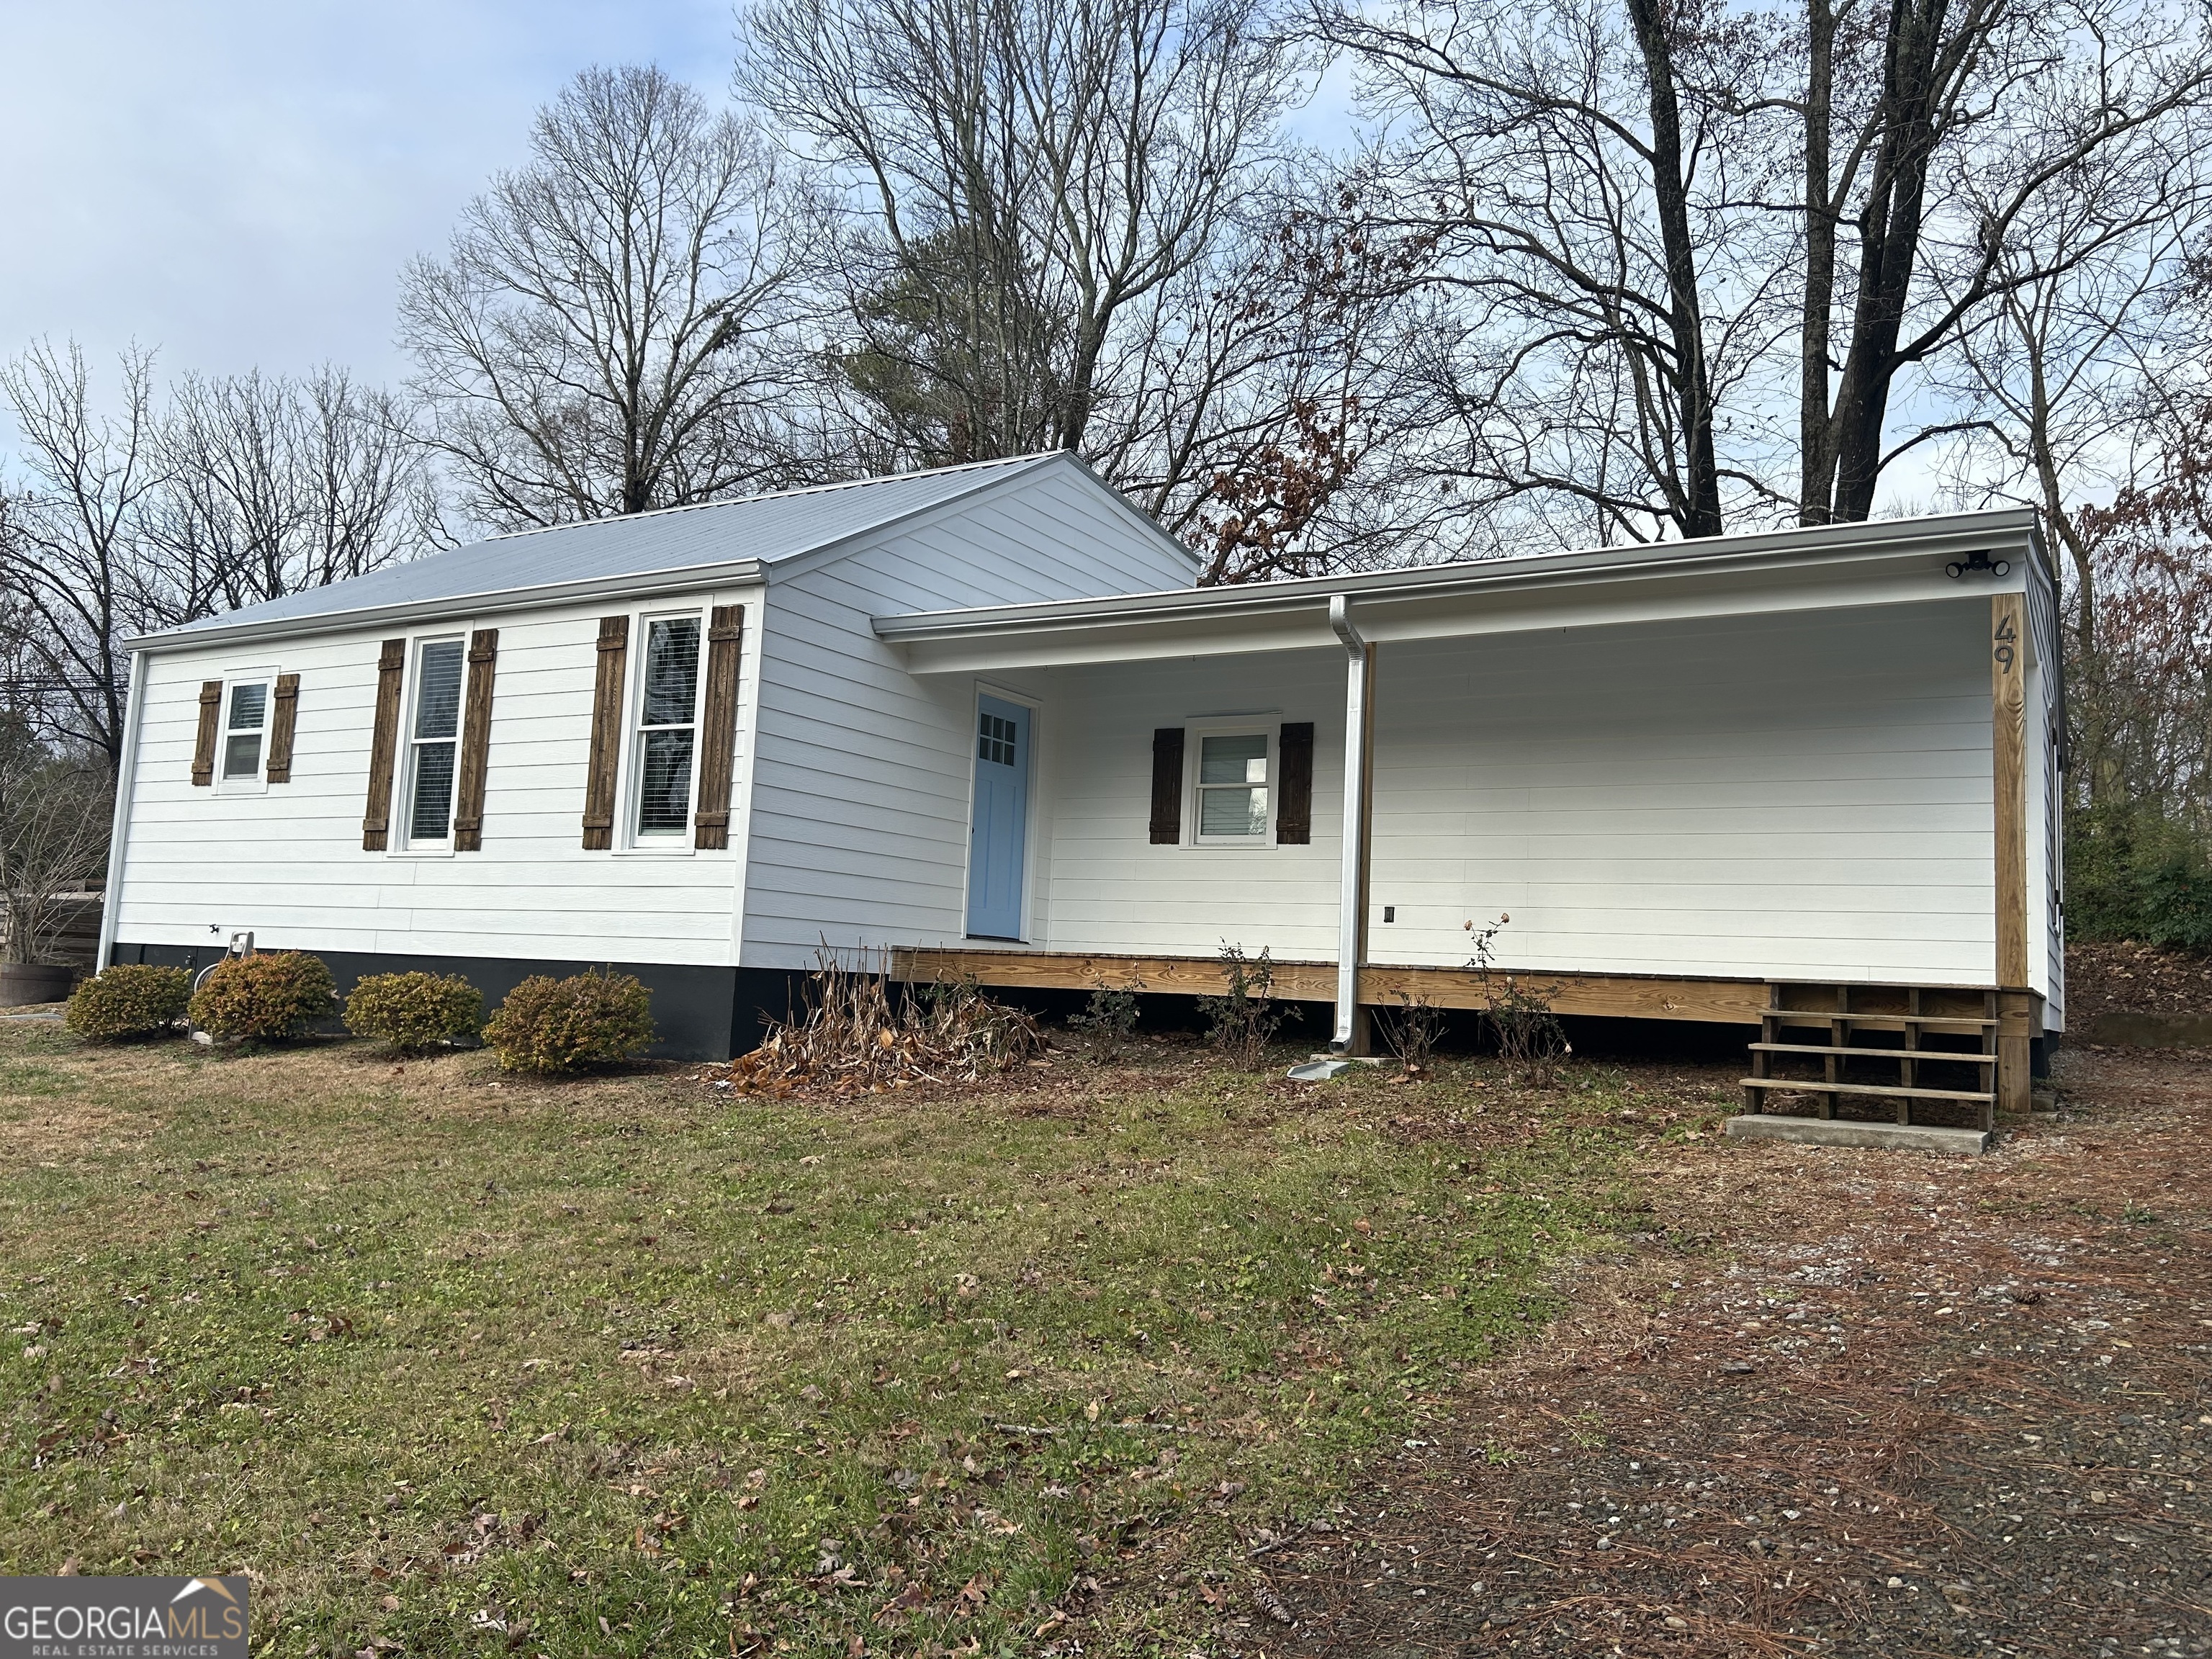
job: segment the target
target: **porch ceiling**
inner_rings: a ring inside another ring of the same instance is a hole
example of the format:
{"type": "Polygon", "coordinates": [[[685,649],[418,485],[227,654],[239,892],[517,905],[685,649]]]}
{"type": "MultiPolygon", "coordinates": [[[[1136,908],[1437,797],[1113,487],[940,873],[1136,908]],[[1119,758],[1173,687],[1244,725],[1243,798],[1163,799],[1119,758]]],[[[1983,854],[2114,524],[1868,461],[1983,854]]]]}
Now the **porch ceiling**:
{"type": "Polygon", "coordinates": [[[1987,512],[1258,584],[873,617],[874,632],[899,648],[913,672],[952,672],[1334,647],[1328,600],[1340,593],[1353,601],[1360,635],[1376,642],[1684,618],[1936,601],[2024,588],[2032,578],[2048,585],[2048,568],[2031,509],[1987,512]],[[2007,576],[1948,577],[1945,565],[1978,551],[2011,562],[2007,576]]]}

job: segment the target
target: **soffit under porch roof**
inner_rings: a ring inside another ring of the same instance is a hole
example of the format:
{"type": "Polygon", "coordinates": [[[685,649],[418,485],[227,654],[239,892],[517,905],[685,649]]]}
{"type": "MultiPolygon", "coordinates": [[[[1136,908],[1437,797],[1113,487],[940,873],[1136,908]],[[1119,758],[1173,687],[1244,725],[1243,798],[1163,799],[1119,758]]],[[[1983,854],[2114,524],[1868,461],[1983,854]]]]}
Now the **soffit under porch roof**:
{"type": "Polygon", "coordinates": [[[1359,634],[1374,643],[1627,623],[1937,601],[2052,583],[2033,510],[2011,508],[1577,552],[1541,555],[1234,586],[1181,589],[1105,599],[876,617],[872,626],[918,672],[958,672],[1323,647],[1337,644],[1328,616],[1332,596],[1346,595],[1359,634]],[[1980,570],[1954,579],[1945,567],[1978,554],[2011,566],[2002,578],[1980,570]]]}

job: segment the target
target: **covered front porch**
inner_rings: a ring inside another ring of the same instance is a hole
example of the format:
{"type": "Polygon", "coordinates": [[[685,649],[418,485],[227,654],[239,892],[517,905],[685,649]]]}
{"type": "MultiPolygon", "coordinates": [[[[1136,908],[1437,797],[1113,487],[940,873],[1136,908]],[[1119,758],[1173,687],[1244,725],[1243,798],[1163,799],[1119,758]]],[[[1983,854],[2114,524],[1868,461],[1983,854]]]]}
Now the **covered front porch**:
{"type": "Polygon", "coordinates": [[[2051,696],[2030,608],[2038,557],[2027,514],[1952,519],[1229,589],[874,619],[912,673],[975,705],[980,733],[965,932],[896,943],[900,974],[1054,990],[1218,991],[1223,945],[1269,952],[1280,994],[1331,1005],[1334,1047],[1357,1054],[1370,1044],[1366,1011],[1407,999],[1479,1009],[1490,993],[1469,963],[1469,930],[1493,925],[1496,969],[1542,979],[1560,1013],[1753,1027],[1746,1084],[1757,1099],[1799,1085],[1823,1115],[1973,1097],[1984,1109],[2027,1105],[2031,1040],[2059,1024],[2049,745],[2027,713],[2051,696]],[[1935,1042],[1871,1092],[1859,1052],[1960,1034],[1985,1032],[1988,1064],[1963,1088],[1935,1042]],[[1759,1027],[1819,1008],[1826,1034],[1759,1027]],[[1018,801],[992,782],[994,765],[1021,783],[1018,801]]]}

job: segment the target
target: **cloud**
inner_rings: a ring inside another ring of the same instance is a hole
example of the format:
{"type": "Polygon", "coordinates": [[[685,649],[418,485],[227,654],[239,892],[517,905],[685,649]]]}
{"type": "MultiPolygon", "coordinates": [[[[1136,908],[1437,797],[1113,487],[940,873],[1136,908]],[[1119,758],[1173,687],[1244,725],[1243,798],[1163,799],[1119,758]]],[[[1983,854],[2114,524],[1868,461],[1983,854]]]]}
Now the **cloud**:
{"type": "Polygon", "coordinates": [[[0,354],[11,355],[36,336],[76,337],[102,368],[131,339],[160,347],[165,370],[301,369],[328,359],[387,380],[404,369],[391,338],[397,273],[408,257],[441,246],[459,211],[493,171],[521,159],[531,112],[589,64],[654,61],[717,97],[726,84],[732,22],[726,0],[375,0],[369,5],[310,0],[78,0],[66,6],[7,0],[0,64],[0,154],[8,157],[0,251],[0,354]]]}

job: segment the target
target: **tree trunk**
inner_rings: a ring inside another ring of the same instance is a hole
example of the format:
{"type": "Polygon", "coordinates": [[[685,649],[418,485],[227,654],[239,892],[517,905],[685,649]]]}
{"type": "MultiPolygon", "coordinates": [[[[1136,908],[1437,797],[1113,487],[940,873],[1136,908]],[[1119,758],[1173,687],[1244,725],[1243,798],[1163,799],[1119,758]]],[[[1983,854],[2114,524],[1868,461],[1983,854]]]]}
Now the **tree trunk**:
{"type": "Polygon", "coordinates": [[[1668,317],[1674,360],[1674,392],[1681,432],[1682,462],[1686,476],[1670,481],[1676,497],[1674,512],[1684,536],[1691,538],[1717,536],[1723,529],[1711,393],[1704,349],[1697,264],[1683,176],[1680,118],[1668,24],[1660,0],[1629,0],[1628,7],[1646,70],[1651,122],[1651,172],[1668,285],[1668,317]]]}
{"type": "Polygon", "coordinates": [[[1887,400],[1900,360],[1896,352],[1920,243],[1928,169],[1936,142],[1936,64],[1942,46],[1947,0],[1898,0],[1891,13],[1885,49],[1882,91],[1875,116],[1881,133],[1866,202],[1858,217],[1860,268],[1851,338],[1833,414],[1835,457],[1831,516],[1838,521],[1863,521],[1871,513],[1881,465],[1887,400]]]}
{"type": "Polygon", "coordinates": [[[1827,522],[1834,474],[1835,456],[1829,396],[1829,368],[1834,300],[1838,217],[1832,177],[1832,100],[1836,20],[1831,0],[1808,0],[1808,77],[1804,122],[1804,209],[1806,233],[1806,273],[1801,325],[1799,523],[1808,526],[1827,522]]]}

